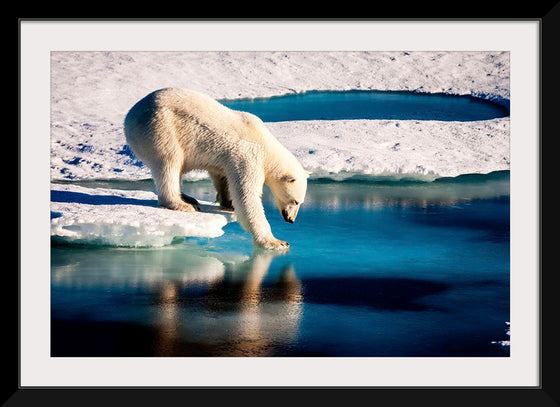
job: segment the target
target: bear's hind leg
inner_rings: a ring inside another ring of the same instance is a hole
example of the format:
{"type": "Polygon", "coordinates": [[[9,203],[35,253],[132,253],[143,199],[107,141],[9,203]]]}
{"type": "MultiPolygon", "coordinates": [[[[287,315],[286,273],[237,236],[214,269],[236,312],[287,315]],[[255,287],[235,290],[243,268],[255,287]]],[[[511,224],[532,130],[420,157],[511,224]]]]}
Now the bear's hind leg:
{"type": "Polygon", "coordinates": [[[157,171],[152,171],[154,175],[154,179],[158,196],[158,203],[159,205],[169,209],[187,212],[192,212],[200,210],[198,203],[194,198],[189,197],[181,192],[181,168],[173,166],[171,163],[166,163],[157,171]],[[187,198],[185,201],[183,197],[187,198]]]}
{"type": "Polygon", "coordinates": [[[217,192],[216,200],[220,205],[220,209],[224,210],[233,211],[234,209],[231,197],[229,192],[227,178],[220,174],[210,173],[215,188],[217,192]]]}

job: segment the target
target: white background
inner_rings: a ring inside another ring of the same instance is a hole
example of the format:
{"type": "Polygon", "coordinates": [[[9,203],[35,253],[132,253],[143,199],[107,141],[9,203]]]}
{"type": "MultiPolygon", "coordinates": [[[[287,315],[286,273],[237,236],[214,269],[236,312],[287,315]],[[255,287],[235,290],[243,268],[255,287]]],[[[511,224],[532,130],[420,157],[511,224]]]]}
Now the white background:
{"type": "Polygon", "coordinates": [[[388,22],[374,21],[349,22],[73,22],[21,21],[21,234],[20,313],[21,319],[20,386],[417,386],[536,386],[540,385],[539,346],[539,275],[538,260],[539,76],[539,21],[388,22]],[[298,50],[327,51],[362,50],[453,51],[511,51],[511,356],[507,358],[50,358],[50,51],[77,51],[298,50]]]}

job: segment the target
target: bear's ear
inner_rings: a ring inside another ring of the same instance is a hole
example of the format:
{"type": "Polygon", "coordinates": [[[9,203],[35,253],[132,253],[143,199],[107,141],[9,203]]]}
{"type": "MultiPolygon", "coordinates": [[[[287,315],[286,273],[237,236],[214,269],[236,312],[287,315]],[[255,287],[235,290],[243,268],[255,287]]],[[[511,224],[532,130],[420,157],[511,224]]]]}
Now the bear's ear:
{"type": "Polygon", "coordinates": [[[295,182],[296,178],[290,175],[285,175],[280,179],[284,182],[287,182],[292,183],[290,182],[295,182]]]}

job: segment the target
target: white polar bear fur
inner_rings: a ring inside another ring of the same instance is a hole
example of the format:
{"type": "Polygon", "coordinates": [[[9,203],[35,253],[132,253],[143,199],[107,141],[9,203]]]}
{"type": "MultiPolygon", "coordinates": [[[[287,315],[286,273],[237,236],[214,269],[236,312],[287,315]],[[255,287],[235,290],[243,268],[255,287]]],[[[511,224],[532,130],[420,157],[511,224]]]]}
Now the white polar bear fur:
{"type": "Polygon", "coordinates": [[[181,197],[181,179],[183,174],[196,169],[208,171],[218,192],[217,199],[224,209],[234,209],[241,225],[252,234],[255,243],[266,248],[275,249],[286,249],[289,244],[274,237],[262,206],[262,192],[264,182],[269,186],[276,199],[279,210],[286,221],[292,223],[296,218],[299,208],[305,197],[308,175],[291,152],[279,143],[258,117],[249,113],[232,110],[209,97],[197,92],[181,89],[166,88],[150,93],[132,107],[125,118],[124,127],[127,141],[136,156],[150,169],[156,185],[159,205],[170,209],[186,211],[198,210],[196,200],[185,196],[181,197]]]}

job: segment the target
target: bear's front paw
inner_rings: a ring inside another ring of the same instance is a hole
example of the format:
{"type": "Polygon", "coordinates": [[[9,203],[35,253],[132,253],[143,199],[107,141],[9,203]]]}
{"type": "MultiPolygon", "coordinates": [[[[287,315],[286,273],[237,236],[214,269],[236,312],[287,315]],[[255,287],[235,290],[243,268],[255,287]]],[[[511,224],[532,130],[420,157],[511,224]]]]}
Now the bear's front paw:
{"type": "Polygon", "coordinates": [[[290,246],[288,242],[273,238],[274,239],[268,239],[261,241],[257,241],[256,243],[263,247],[263,248],[273,250],[287,250],[290,246]]]}

